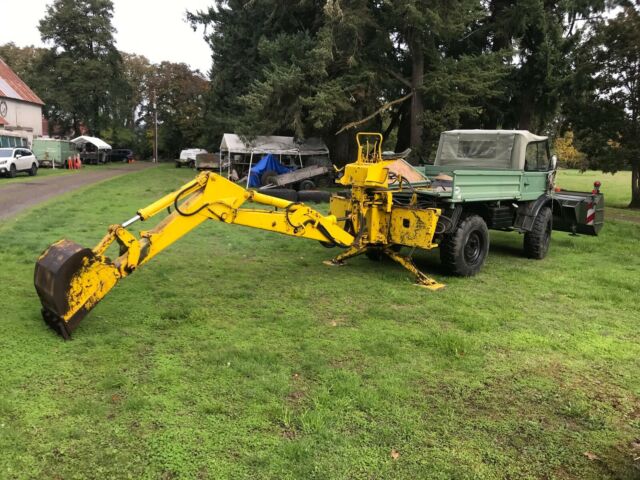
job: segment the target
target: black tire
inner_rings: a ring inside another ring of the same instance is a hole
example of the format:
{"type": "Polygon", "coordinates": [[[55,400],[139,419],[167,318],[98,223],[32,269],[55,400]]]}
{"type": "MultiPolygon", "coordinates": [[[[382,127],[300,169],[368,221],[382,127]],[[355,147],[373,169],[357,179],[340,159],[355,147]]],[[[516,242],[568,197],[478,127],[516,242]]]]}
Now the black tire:
{"type": "Polygon", "coordinates": [[[175,164],[175,168],[181,168],[181,166],[182,166],[180,162],[176,162],[175,164]]]}
{"type": "Polygon", "coordinates": [[[476,275],[481,269],[485,262],[489,249],[489,233],[485,221],[479,215],[469,215],[461,221],[456,230],[450,234],[444,236],[440,244],[440,258],[443,265],[449,272],[455,275],[466,277],[476,275]]]}
{"type": "Polygon", "coordinates": [[[312,180],[306,179],[302,181],[301,181],[299,186],[299,190],[302,191],[314,190],[316,189],[316,185],[312,180]]]}
{"type": "Polygon", "coordinates": [[[541,260],[546,257],[549,248],[552,230],[552,212],[550,207],[543,207],[535,218],[532,230],[524,234],[524,250],[525,254],[528,258],[541,260]]]}
{"type": "Polygon", "coordinates": [[[34,162],[28,172],[29,176],[33,176],[37,175],[37,172],[38,168],[36,164],[34,162]]]}
{"type": "Polygon", "coordinates": [[[277,172],[273,171],[266,171],[260,176],[261,185],[265,186],[270,185],[276,185],[276,177],[278,176],[277,172]]]}
{"type": "Polygon", "coordinates": [[[333,180],[330,176],[326,175],[316,178],[316,183],[319,189],[320,188],[327,188],[331,186],[332,186],[333,180]]]}
{"type": "Polygon", "coordinates": [[[331,193],[329,192],[314,190],[305,190],[298,192],[298,201],[305,203],[311,203],[309,202],[318,203],[328,203],[331,197],[331,193]]]}
{"type": "Polygon", "coordinates": [[[17,170],[15,164],[11,164],[9,169],[9,173],[8,174],[9,178],[15,178],[17,174],[17,170]]]}
{"type": "Polygon", "coordinates": [[[258,192],[274,197],[279,198],[293,202],[298,202],[298,192],[292,189],[277,189],[273,188],[271,189],[262,189],[258,192]]]}

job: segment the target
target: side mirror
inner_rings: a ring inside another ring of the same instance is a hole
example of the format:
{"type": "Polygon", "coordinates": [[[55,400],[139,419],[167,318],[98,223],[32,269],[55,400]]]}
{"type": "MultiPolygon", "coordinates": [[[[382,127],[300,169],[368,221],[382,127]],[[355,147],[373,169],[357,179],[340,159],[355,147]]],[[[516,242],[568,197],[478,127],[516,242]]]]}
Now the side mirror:
{"type": "Polygon", "coordinates": [[[17,159],[21,158],[23,155],[21,154],[16,154],[15,157],[17,159]]]}
{"type": "Polygon", "coordinates": [[[558,160],[557,155],[553,154],[551,158],[551,169],[554,170],[555,170],[557,166],[557,162],[558,160]]]}

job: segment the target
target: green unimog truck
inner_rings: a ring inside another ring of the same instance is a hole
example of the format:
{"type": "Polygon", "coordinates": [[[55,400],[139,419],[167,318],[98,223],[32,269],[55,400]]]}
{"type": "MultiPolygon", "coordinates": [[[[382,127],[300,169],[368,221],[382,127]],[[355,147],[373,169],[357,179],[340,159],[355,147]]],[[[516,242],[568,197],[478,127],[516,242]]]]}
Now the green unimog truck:
{"type": "Polygon", "coordinates": [[[418,206],[436,206],[442,209],[436,235],[440,248],[441,261],[451,273],[464,276],[474,275],[482,268],[489,250],[489,230],[515,231],[524,235],[524,255],[534,259],[545,258],[549,247],[552,230],[597,235],[604,223],[604,197],[599,191],[600,184],[596,182],[593,192],[578,192],[558,191],[555,187],[556,157],[551,155],[548,138],[520,130],[455,130],[442,133],[434,164],[422,168],[424,182],[407,182],[399,178],[394,187],[401,191],[394,193],[394,198],[418,206]]]}

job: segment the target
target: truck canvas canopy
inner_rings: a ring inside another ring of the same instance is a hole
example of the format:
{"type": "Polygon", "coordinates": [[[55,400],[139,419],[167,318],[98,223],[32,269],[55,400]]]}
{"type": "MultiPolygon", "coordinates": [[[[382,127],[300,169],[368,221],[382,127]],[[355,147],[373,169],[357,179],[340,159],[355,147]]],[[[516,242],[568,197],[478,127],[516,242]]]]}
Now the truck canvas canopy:
{"type": "Polygon", "coordinates": [[[436,165],[454,167],[494,169],[522,169],[523,165],[519,164],[528,143],[532,142],[545,141],[547,137],[538,136],[522,130],[451,130],[441,134],[437,155],[436,165]],[[519,155],[513,155],[514,149],[519,155]]]}

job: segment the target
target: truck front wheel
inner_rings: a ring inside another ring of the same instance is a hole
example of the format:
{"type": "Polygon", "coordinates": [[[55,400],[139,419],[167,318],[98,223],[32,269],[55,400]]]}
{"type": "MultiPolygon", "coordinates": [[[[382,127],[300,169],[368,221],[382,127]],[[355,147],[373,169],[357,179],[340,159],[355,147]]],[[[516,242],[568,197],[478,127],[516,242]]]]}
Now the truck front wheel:
{"type": "Polygon", "coordinates": [[[472,276],[478,273],[482,267],[486,259],[489,248],[489,236],[488,229],[484,220],[479,215],[470,215],[462,220],[456,230],[452,233],[444,236],[440,244],[440,258],[443,265],[450,273],[460,276],[472,276]]]}
{"type": "Polygon", "coordinates": [[[527,257],[533,259],[543,259],[546,255],[549,249],[552,229],[552,210],[548,207],[544,207],[539,212],[534,221],[532,230],[524,234],[524,251],[527,257]]]}

